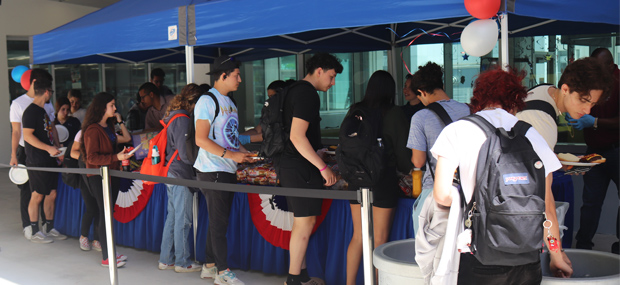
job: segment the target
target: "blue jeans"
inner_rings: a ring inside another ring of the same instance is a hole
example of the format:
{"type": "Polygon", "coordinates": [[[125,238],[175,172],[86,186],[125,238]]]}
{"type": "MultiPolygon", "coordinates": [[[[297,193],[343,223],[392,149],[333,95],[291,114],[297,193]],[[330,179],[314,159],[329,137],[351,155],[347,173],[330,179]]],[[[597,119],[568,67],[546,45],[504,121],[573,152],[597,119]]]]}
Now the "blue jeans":
{"type": "MultiPolygon", "coordinates": [[[[587,147],[587,153],[597,153],[608,159],[605,163],[595,166],[584,175],[583,204],[581,208],[580,223],[580,227],[576,237],[576,248],[585,249],[592,249],[593,245],[592,240],[598,229],[602,206],[604,202],[610,182],[613,181],[620,194],[619,181],[619,151],[618,147],[611,148],[606,150],[587,147]]],[[[618,220],[616,223],[616,231],[618,234],[618,220]]],[[[613,197],[610,199],[617,199],[613,197]]]]}
{"type": "MultiPolygon", "coordinates": [[[[192,264],[190,260],[190,244],[188,240],[189,235],[192,224],[192,194],[187,187],[183,186],[166,184],[168,200],[167,215],[163,231],[161,249],[159,262],[166,264],[174,264],[177,266],[186,267],[192,264]]],[[[170,172],[167,177],[175,178],[170,172]]]]}

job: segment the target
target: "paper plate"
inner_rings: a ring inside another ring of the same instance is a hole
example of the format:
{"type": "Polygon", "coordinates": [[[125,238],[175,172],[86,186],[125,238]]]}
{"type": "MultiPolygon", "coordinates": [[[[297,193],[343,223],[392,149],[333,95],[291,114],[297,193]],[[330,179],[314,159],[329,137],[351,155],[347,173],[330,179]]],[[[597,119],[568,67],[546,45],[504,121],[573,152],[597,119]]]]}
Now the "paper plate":
{"type": "Polygon", "coordinates": [[[325,153],[330,155],[334,155],[337,153],[334,151],[327,150],[326,152],[325,150],[325,153]]]}
{"type": "Polygon", "coordinates": [[[576,162],[564,161],[560,161],[562,165],[579,166],[594,166],[598,164],[600,163],[592,163],[576,162]]]}
{"type": "MultiPolygon", "coordinates": [[[[14,184],[21,185],[27,182],[29,178],[28,175],[27,170],[23,168],[18,168],[12,167],[9,171],[9,177],[10,179],[14,184]]],[[[26,166],[22,164],[18,164],[18,166],[22,167],[26,166]]]]}
{"type": "Polygon", "coordinates": [[[55,155],[49,155],[52,157],[59,157],[64,155],[66,151],[67,147],[61,147],[57,149],[61,152],[59,154],[55,155]]]}
{"type": "Polygon", "coordinates": [[[66,142],[69,137],[69,132],[67,128],[65,126],[61,125],[56,125],[56,129],[58,134],[58,136],[60,143],[62,143],[66,142]]]}

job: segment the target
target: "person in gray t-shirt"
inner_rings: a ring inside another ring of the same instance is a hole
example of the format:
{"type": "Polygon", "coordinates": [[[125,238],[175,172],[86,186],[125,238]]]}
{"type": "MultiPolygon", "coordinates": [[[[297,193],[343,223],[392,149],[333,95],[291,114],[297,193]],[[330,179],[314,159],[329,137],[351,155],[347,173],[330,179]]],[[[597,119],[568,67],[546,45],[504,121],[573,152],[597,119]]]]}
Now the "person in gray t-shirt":
{"type": "MultiPolygon", "coordinates": [[[[418,220],[417,216],[426,196],[432,192],[434,182],[430,169],[434,171],[436,164],[436,159],[431,156],[430,151],[440,133],[445,126],[439,116],[429,109],[422,109],[416,113],[412,118],[407,145],[408,148],[412,149],[412,156],[411,160],[416,168],[422,168],[427,162],[427,157],[431,157],[431,161],[429,161],[423,179],[422,192],[415,201],[413,211],[414,231],[417,232],[418,224],[418,220]]],[[[467,105],[450,99],[443,89],[443,73],[441,67],[435,63],[429,62],[424,66],[420,67],[418,71],[413,75],[410,87],[412,90],[425,106],[435,102],[439,103],[445,110],[453,121],[470,114],[470,110],[467,105]]]]}

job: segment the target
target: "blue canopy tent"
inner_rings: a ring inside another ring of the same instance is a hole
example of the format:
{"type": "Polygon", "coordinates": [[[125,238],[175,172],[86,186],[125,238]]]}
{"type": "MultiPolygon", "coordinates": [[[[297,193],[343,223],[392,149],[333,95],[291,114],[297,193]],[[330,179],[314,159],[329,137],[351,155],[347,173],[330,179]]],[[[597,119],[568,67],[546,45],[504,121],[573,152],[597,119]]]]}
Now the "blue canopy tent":
{"type": "MultiPolygon", "coordinates": [[[[416,28],[431,32],[443,32],[458,38],[458,34],[472,19],[465,9],[462,0],[416,1],[388,0],[384,1],[354,0],[299,2],[295,1],[275,0],[267,3],[249,0],[212,1],[206,0],[183,1],[147,0],[124,0],[83,17],[49,32],[34,36],[32,54],[34,64],[62,63],[155,62],[186,62],[184,45],[194,46],[194,62],[210,62],[219,54],[237,54],[238,58],[244,61],[318,50],[336,52],[348,52],[378,50],[388,50],[395,46],[405,46],[419,31],[415,32],[404,38],[398,38],[416,28]],[[179,35],[178,40],[167,40],[168,27],[178,25],[179,35]],[[398,36],[388,29],[393,29],[398,36]]],[[[558,2],[553,0],[518,0],[505,2],[503,10],[509,13],[508,32],[510,36],[525,36],[549,34],[585,34],[619,32],[619,3],[614,0],[599,0],[589,1],[571,0],[558,2]]],[[[415,43],[447,42],[451,40],[444,37],[421,37],[415,43]]]]}

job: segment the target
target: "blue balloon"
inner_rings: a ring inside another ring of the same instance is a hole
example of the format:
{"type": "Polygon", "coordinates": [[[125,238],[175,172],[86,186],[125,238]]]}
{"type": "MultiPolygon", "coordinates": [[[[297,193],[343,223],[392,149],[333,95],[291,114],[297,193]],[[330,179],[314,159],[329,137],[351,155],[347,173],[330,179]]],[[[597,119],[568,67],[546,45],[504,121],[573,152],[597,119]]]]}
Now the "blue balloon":
{"type": "Polygon", "coordinates": [[[29,69],[28,67],[22,65],[18,65],[12,70],[11,75],[13,79],[15,82],[20,83],[23,73],[29,69]]]}

